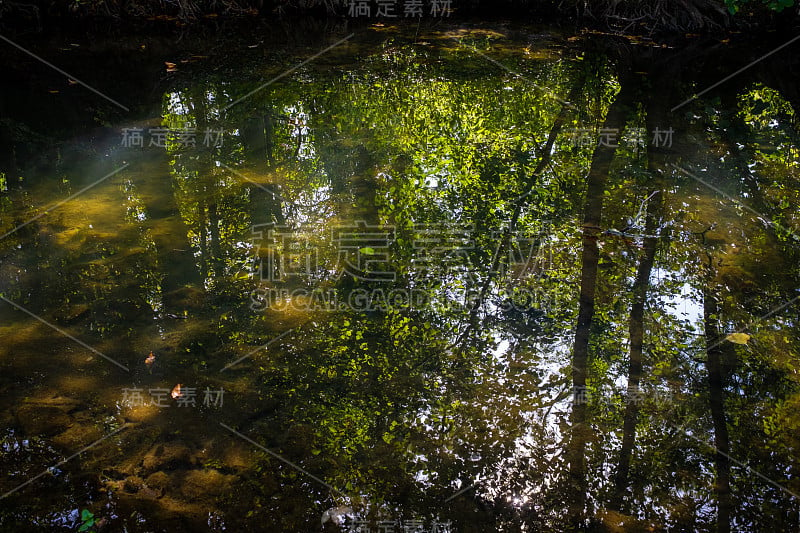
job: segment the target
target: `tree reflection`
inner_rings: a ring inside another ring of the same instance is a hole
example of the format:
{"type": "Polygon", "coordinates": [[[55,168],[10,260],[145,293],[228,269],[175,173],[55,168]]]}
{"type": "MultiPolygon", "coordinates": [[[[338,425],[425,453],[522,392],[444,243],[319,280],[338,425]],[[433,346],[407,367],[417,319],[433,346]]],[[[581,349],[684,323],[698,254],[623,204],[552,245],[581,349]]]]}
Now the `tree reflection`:
{"type": "MultiPolygon", "coordinates": [[[[135,530],[134,510],[147,522],[205,524],[208,506],[230,527],[317,530],[325,510],[351,508],[348,521],[452,521],[455,531],[717,531],[797,528],[797,306],[797,156],[794,98],[775,79],[727,85],[716,97],[691,102],[679,115],[669,113],[706,75],[679,81],[687,52],[646,50],[598,40],[532,61],[508,51],[502,57],[520,76],[476,62],[467,50],[397,44],[356,64],[302,71],[226,110],[231,95],[247,93],[252,84],[210,72],[164,93],[159,126],[172,131],[164,145],[126,154],[138,167],[54,218],[42,218],[3,241],[2,293],[107,349],[136,369],[131,378],[139,385],[207,384],[230,391],[236,400],[223,410],[137,412],[119,404],[112,387],[128,385],[128,378],[94,374],[96,362],[69,369],[70,379],[41,378],[30,393],[6,386],[13,403],[30,394],[42,411],[49,389],[76,398],[88,390],[103,390],[82,404],[114,420],[136,419],[140,433],[86,486],[111,491],[119,526],[135,530]],[[300,468],[295,467],[217,427],[220,421],[300,468]],[[222,144],[200,141],[208,128],[224,131],[222,144]],[[194,146],[180,141],[179,130],[199,132],[194,146]],[[158,355],[152,375],[142,363],[150,349],[158,355]],[[745,345],[728,340],[735,332],[751,335],[745,345]],[[220,496],[232,484],[241,490],[235,497],[220,496]]],[[[2,233],[49,200],[63,197],[82,183],[65,177],[56,193],[32,183],[2,197],[2,233]]],[[[15,374],[31,371],[49,334],[4,308],[15,374]]],[[[64,482],[55,498],[87,499],[64,482]]],[[[25,509],[40,516],[55,506],[43,501],[25,509]]],[[[56,407],[76,428],[88,423],[56,407]]],[[[19,523],[19,516],[4,510],[0,522],[19,523]]],[[[64,439],[62,423],[43,432],[64,439]]],[[[16,410],[11,423],[32,432],[16,410]]],[[[60,343],[51,355],[69,353],[60,343]]]]}

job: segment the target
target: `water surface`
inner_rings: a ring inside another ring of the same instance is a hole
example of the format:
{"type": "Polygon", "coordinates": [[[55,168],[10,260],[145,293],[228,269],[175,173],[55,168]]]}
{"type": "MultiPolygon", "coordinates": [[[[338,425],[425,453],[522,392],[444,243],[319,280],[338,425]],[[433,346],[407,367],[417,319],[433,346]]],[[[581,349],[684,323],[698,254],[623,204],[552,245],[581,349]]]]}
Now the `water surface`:
{"type": "Polygon", "coordinates": [[[691,42],[678,48],[648,41],[503,26],[403,28],[379,25],[355,31],[314,27],[288,34],[245,31],[175,40],[125,36],[117,42],[23,43],[124,106],[127,111],[21,54],[6,58],[11,72],[3,90],[0,202],[0,380],[2,420],[0,524],[7,530],[77,530],[83,509],[93,513],[103,531],[652,531],[795,530],[799,528],[798,217],[797,54],[777,54],[694,99],[696,95],[770,50],[771,43],[691,42]]]}

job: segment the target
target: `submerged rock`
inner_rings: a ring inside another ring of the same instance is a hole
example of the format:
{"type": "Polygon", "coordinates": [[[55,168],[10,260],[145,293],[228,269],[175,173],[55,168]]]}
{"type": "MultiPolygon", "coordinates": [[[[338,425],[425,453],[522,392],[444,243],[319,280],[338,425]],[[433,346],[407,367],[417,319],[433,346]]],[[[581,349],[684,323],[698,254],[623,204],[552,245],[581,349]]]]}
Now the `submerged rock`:
{"type": "Polygon", "coordinates": [[[204,498],[215,497],[230,492],[238,476],[223,474],[217,470],[213,469],[204,469],[202,470],[192,470],[187,472],[181,482],[180,487],[181,493],[191,501],[197,501],[204,498]]]}
{"type": "Polygon", "coordinates": [[[24,404],[17,410],[16,415],[18,423],[27,436],[51,436],[62,433],[72,425],[73,421],[64,408],[55,406],[35,404],[24,404]]]}
{"type": "Polygon", "coordinates": [[[153,472],[157,470],[172,470],[178,468],[189,466],[191,463],[191,457],[192,453],[191,449],[184,444],[176,441],[157,445],[150,449],[144,457],[142,461],[142,467],[148,472],[153,472]]]}

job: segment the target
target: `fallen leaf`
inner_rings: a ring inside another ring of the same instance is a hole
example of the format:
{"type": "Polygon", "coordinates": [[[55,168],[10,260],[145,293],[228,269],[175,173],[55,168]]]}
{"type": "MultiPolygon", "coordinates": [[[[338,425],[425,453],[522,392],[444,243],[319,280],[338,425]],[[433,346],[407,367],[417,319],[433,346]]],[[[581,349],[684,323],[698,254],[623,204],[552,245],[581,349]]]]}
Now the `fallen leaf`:
{"type": "Polygon", "coordinates": [[[733,343],[740,344],[747,344],[751,336],[745,333],[740,333],[732,333],[726,336],[726,340],[727,340],[733,343]]]}
{"type": "Polygon", "coordinates": [[[181,384],[177,384],[172,390],[171,392],[171,396],[173,399],[177,399],[182,396],[181,388],[181,384]]]}

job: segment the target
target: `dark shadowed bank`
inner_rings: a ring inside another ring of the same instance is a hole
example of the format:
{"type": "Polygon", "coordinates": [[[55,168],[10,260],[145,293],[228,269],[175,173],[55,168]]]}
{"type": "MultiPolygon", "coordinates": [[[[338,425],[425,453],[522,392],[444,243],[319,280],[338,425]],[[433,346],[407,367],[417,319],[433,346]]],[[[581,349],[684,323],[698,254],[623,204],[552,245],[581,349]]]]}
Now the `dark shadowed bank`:
{"type": "Polygon", "coordinates": [[[570,24],[635,34],[674,32],[711,32],[754,29],[788,31],[797,26],[798,10],[795,0],[453,0],[432,2],[360,0],[0,0],[0,29],[42,30],[51,28],[80,27],[91,24],[151,25],[161,23],[169,23],[181,26],[231,18],[264,18],[273,20],[297,15],[326,18],[348,18],[357,21],[413,21],[438,15],[430,10],[445,10],[449,19],[502,19],[522,17],[532,22],[570,24]],[[415,14],[409,6],[423,4],[415,14]]]}

